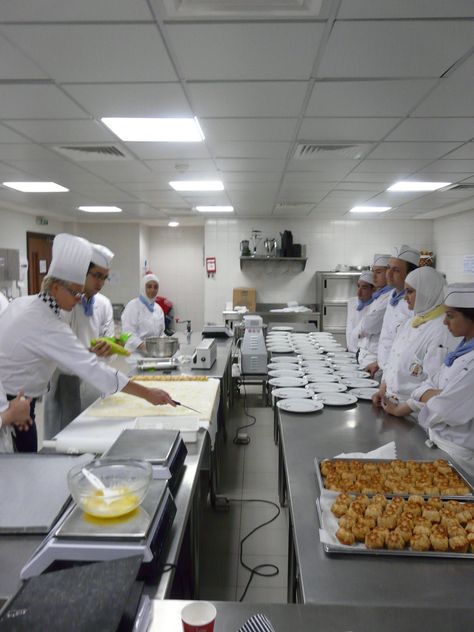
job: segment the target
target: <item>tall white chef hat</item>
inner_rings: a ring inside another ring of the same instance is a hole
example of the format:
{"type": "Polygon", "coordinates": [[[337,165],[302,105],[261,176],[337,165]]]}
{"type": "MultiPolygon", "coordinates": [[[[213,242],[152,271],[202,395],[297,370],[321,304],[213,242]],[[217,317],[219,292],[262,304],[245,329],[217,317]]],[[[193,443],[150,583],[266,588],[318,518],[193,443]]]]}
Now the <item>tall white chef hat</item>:
{"type": "Polygon", "coordinates": [[[96,244],[92,243],[92,255],[91,259],[92,263],[104,268],[110,268],[112,261],[114,257],[114,253],[109,249],[107,247],[100,244],[96,244]]]}
{"type": "Polygon", "coordinates": [[[454,284],[447,285],[444,302],[447,306],[463,308],[474,308],[474,283],[454,283],[454,284]]]}
{"type": "Polygon", "coordinates": [[[146,286],[148,282],[154,281],[159,284],[159,280],[157,276],[155,274],[151,273],[147,273],[142,277],[141,292],[144,297],[146,297],[146,286]]]}
{"type": "Polygon", "coordinates": [[[52,250],[52,260],[48,271],[47,276],[82,285],[84,284],[90,262],[91,262],[92,250],[91,244],[85,239],[69,234],[63,233],[58,235],[54,238],[52,250]]]}
{"type": "Polygon", "coordinates": [[[358,280],[369,284],[374,285],[373,274],[371,271],[365,271],[360,275],[358,280]]]}
{"type": "Polygon", "coordinates": [[[372,266],[375,267],[388,267],[388,261],[391,255],[387,254],[375,254],[373,259],[373,263],[372,266]]]}
{"type": "Polygon", "coordinates": [[[403,244],[404,245],[394,247],[391,253],[391,257],[412,263],[413,265],[418,266],[420,257],[420,252],[414,249],[407,245],[403,244]]]}
{"type": "Polygon", "coordinates": [[[423,266],[410,272],[405,279],[405,283],[416,290],[416,296],[413,310],[415,314],[425,313],[442,304],[445,293],[446,283],[444,276],[433,268],[428,266],[423,266]]]}

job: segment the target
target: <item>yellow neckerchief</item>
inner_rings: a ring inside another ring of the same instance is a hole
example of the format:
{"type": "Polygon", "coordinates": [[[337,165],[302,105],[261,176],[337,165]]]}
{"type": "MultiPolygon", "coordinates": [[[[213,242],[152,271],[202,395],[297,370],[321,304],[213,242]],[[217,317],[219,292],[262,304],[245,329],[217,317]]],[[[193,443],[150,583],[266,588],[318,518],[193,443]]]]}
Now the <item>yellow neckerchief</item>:
{"type": "Polygon", "coordinates": [[[444,305],[440,305],[421,315],[415,316],[412,320],[410,325],[414,328],[420,327],[419,326],[444,314],[445,310],[444,305]]]}

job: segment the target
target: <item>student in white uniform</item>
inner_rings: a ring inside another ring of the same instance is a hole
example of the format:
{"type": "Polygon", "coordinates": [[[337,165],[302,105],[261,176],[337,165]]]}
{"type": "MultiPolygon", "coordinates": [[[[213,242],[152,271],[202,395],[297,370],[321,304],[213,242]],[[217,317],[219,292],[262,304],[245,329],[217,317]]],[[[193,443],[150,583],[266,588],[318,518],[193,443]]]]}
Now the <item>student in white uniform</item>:
{"type": "Polygon", "coordinates": [[[28,431],[15,433],[15,443],[18,451],[33,452],[37,450],[37,437],[34,416],[35,399],[46,392],[49,381],[57,366],[72,371],[95,386],[105,395],[121,391],[143,398],[153,404],[174,404],[166,392],[159,389],[149,389],[129,380],[125,375],[98,361],[97,356],[84,347],[66,323],[60,319],[60,309],[70,311],[81,299],[86,275],[91,260],[92,250],[88,241],[68,234],[56,235],[53,245],[53,258],[40,294],[17,298],[1,316],[0,339],[0,380],[9,399],[14,399],[21,389],[32,399],[30,414],[33,422],[28,431]]]}
{"type": "Polygon", "coordinates": [[[406,245],[402,245],[394,248],[388,261],[387,278],[387,284],[393,287],[393,290],[389,297],[388,303],[385,311],[382,329],[380,334],[377,355],[377,369],[384,371],[398,327],[412,315],[412,313],[407,304],[403,299],[405,292],[404,284],[407,274],[417,268],[420,256],[419,251],[413,249],[406,245]]]}
{"type": "Polygon", "coordinates": [[[0,314],[8,307],[9,303],[8,299],[6,297],[2,291],[0,291],[0,314]]]}
{"type": "Polygon", "coordinates": [[[372,272],[366,271],[361,274],[357,283],[357,296],[350,299],[347,305],[346,334],[346,340],[347,350],[354,353],[358,351],[359,324],[367,310],[373,301],[373,294],[374,288],[372,272]]]}
{"type": "Polygon", "coordinates": [[[145,351],[145,346],[144,338],[148,337],[164,335],[165,325],[164,314],[162,309],[155,301],[159,288],[159,281],[156,275],[150,273],[145,275],[142,280],[141,294],[136,298],[132,299],[126,306],[122,314],[122,331],[132,334],[125,346],[131,351],[145,351]]]}
{"type": "MultiPolygon", "coordinates": [[[[114,254],[105,246],[98,244],[92,244],[92,260],[88,269],[84,287],[84,293],[79,304],[75,305],[71,311],[61,311],[61,317],[69,326],[85,347],[102,359],[110,355],[110,346],[104,341],[91,346],[91,340],[102,336],[111,337],[115,335],[112,304],[109,299],[100,293],[108,277],[114,254]]],[[[101,395],[99,390],[73,373],[57,369],[50,381],[50,388],[44,399],[44,438],[49,439],[53,437],[101,395]]]]}
{"type": "Polygon", "coordinates": [[[13,453],[12,429],[16,427],[19,431],[28,429],[31,424],[30,411],[30,399],[23,397],[23,393],[20,392],[17,397],[9,402],[5,392],[0,383],[0,453],[13,453]]]}
{"type": "Polygon", "coordinates": [[[389,294],[393,288],[387,284],[386,277],[390,255],[377,253],[374,256],[372,267],[372,273],[374,289],[372,296],[373,301],[364,311],[361,319],[354,334],[358,335],[358,361],[361,368],[369,372],[373,378],[378,369],[377,360],[377,353],[380,334],[382,327],[385,312],[389,298],[389,294]]]}
{"type": "Polygon", "coordinates": [[[474,476],[474,283],[456,283],[448,286],[446,293],[444,322],[451,334],[461,340],[455,350],[447,354],[439,372],[432,379],[425,382],[412,392],[412,396],[405,405],[383,404],[386,412],[398,416],[404,416],[418,411],[418,424],[425,429],[432,443],[449,454],[470,476],[474,476]]]}
{"type": "Polygon", "coordinates": [[[401,324],[395,337],[379,390],[373,397],[373,402],[380,407],[384,399],[398,403],[406,402],[414,389],[426,380],[432,378],[439,370],[447,353],[456,347],[459,341],[454,338],[444,325],[444,308],[445,280],[442,274],[430,267],[421,267],[408,274],[405,281],[406,294],[404,298],[415,315],[401,324]]]}

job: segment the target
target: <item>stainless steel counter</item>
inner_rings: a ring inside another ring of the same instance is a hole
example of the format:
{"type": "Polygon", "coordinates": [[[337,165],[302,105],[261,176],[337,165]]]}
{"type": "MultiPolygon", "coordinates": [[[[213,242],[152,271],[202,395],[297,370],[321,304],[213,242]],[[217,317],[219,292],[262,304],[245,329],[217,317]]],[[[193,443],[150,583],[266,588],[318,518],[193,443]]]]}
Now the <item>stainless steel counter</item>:
{"type": "MultiPolygon", "coordinates": [[[[392,417],[377,411],[369,402],[360,402],[349,408],[325,407],[321,413],[297,416],[280,412],[280,458],[283,465],[290,513],[289,569],[289,601],[359,607],[392,606],[407,608],[431,608],[435,604],[442,607],[470,609],[474,615],[472,595],[473,564],[468,560],[408,558],[382,556],[331,555],[324,554],[319,538],[315,500],[319,492],[314,469],[314,457],[332,457],[342,452],[369,451],[392,440],[396,442],[398,458],[433,459],[447,456],[443,451],[425,447],[426,435],[420,428],[407,420],[392,417]]],[[[425,624],[420,629],[428,629],[425,624]]]]}

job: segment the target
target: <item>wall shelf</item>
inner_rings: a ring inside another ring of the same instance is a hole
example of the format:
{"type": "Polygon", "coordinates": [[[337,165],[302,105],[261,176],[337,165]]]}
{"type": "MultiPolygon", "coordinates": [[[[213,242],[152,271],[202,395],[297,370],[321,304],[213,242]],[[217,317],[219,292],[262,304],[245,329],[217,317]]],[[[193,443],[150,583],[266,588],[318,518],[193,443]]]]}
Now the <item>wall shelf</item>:
{"type": "Polygon", "coordinates": [[[307,257],[290,257],[258,256],[240,256],[240,267],[242,270],[242,262],[249,262],[298,262],[302,264],[301,272],[306,268],[307,257]]]}

